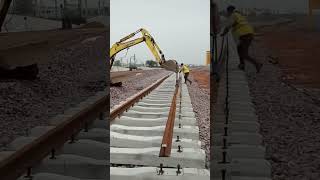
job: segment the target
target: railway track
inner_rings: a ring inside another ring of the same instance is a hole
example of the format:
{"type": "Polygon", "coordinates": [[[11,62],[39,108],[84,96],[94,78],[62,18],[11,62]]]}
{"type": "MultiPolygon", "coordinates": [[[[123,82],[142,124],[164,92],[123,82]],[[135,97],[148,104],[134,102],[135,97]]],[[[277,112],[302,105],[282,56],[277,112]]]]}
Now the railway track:
{"type": "MultiPolygon", "coordinates": [[[[122,82],[127,80],[129,77],[136,76],[138,74],[143,72],[143,70],[135,70],[133,71],[120,71],[110,72],[110,76],[111,82],[116,83],[122,82]]],[[[121,85],[122,85],[122,83],[120,84],[112,84],[112,86],[121,85]]]]}
{"type": "Polygon", "coordinates": [[[109,171],[113,180],[132,179],[209,179],[209,171],[205,169],[205,152],[200,147],[199,134],[186,85],[176,86],[176,77],[172,75],[161,79],[111,110],[110,115],[110,124],[108,123],[109,111],[109,97],[108,90],[99,93],[85,101],[50,120],[47,126],[38,126],[28,131],[25,136],[16,138],[13,142],[8,145],[6,151],[0,152],[0,179],[11,180],[15,179],[24,180],[54,180],[58,179],[65,180],[96,180],[109,179],[109,171]],[[107,153],[110,149],[110,159],[107,153]]]}
{"type": "MultiPolygon", "coordinates": [[[[205,169],[205,153],[201,148],[201,143],[199,140],[199,129],[197,126],[186,84],[176,87],[176,77],[172,74],[154,90],[140,101],[123,113],[121,117],[115,117],[110,127],[110,171],[111,179],[120,180],[131,179],[135,180],[150,179],[209,179],[209,171],[205,169]]],[[[123,105],[128,107],[131,105],[123,105]]]]}

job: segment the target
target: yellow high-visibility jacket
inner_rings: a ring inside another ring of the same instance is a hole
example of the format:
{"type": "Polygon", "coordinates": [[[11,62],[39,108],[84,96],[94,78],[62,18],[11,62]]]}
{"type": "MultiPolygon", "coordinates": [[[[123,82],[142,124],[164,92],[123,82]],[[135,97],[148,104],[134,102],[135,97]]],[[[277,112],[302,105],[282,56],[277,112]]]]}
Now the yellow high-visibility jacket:
{"type": "Polygon", "coordinates": [[[235,12],[231,15],[230,20],[230,22],[228,23],[232,24],[232,33],[238,38],[244,35],[250,34],[254,34],[254,30],[252,26],[250,25],[249,24],[245,17],[238,13],[239,12],[235,12]]]}
{"type": "Polygon", "coordinates": [[[181,73],[181,70],[184,74],[187,73],[191,72],[190,71],[187,65],[183,65],[180,70],[181,73]]]}

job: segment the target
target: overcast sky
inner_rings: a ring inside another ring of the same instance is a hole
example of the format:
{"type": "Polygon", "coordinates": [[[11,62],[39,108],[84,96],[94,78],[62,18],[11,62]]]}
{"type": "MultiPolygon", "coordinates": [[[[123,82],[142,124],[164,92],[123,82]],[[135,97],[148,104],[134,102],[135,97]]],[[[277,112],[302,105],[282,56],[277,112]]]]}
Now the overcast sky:
{"type": "MultiPolygon", "coordinates": [[[[166,59],[176,59],[179,63],[183,62],[189,64],[205,64],[206,52],[210,50],[209,18],[210,14],[210,0],[110,0],[110,46],[125,36],[141,28],[147,29],[160,47],[164,54],[166,59]]],[[[125,59],[127,59],[136,54],[136,57],[139,61],[151,59],[156,60],[144,42],[140,44],[132,47],[131,46],[125,59]]],[[[126,51],[125,49],[124,51],[117,54],[116,59],[124,56],[126,51]]],[[[137,37],[141,37],[141,33],[137,37]]]]}

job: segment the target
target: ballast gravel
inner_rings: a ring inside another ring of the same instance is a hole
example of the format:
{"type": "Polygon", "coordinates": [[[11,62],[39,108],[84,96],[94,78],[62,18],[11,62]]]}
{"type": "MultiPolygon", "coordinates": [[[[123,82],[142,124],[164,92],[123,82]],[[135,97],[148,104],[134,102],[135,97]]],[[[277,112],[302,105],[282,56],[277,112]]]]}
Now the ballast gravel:
{"type": "Polygon", "coordinates": [[[110,108],[111,108],[116,105],[118,105],[121,101],[125,101],[128,98],[134,95],[145,88],[152,84],[156,81],[162,78],[167,75],[171,74],[172,72],[161,69],[155,69],[153,70],[146,70],[141,73],[139,73],[134,76],[128,78],[127,80],[122,82],[122,86],[120,87],[110,87],[110,108]]]}
{"type": "Polygon", "coordinates": [[[253,70],[248,69],[247,74],[250,91],[256,110],[261,128],[259,132],[263,135],[264,144],[266,148],[266,159],[270,161],[272,168],[272,176],[273,180],[320,180],[320,104],[312,100],[320,97],[311,97],[287,84],[282,80],[280,68],[275,65],[268,63],[264,55],[268,50],[262,46],[255,45],[255,56],[264,63],[262,71],[257,76],[253,70]]]}
{"type": "Polygon", "coordinates": [[[199,86],[193,77],[192,70],[189,77],[189,79],[193,82],[191,85],[187,84],[188,85],[188,89],[192,104],[193,109],[195,114],[200,133],[199,135],[201,143],[201,148],[205,150],[206,154],[206,160],[208,163],[210,156],[210,92],[209,90],[200,88],[199,86]]]}
{"type": "Polygon", "coordinates": [[[39,65],[39,78],[33,81],[21,80],[0,80],[0,150],[3,150],[7,144],[17,137],[26,135],[27,130],[40,125],[46,125],[50,118],[62,113],[69,108],[85,100],[99,91],[104,90],[107,86],[106,80],[107,70],[107,60],[106,50],[107,48],[106,35],[101,35],[94,41],[89,41],[83,42],[81,38],[74,44],[66,48],[60,49],[54,49],[48,56],[49,62],[46,64],[39,65]]]}

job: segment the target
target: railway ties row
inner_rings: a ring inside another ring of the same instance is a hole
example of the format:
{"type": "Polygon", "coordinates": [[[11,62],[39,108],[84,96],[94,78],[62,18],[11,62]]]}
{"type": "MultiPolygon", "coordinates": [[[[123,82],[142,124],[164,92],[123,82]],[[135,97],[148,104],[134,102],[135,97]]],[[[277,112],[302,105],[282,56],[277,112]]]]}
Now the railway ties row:
{"type": "Polygon", "coordinates": [[[271,165],[265,158],[265,148],[263,145],[262,137],[260,134],[260,127],[250,93],[245,73],[237,68],[239,61],[237,54],[235,42],[230,41],[230,46],[227,38],[226,41],[226,60],[224,65],[225,69],[224,74],[220,79],[217,98],[215,106],[212,128],[211,150],[213,153],[211,156],[212,161],[211,168],[211,173],[212,179],[219,180],[271,180],[271,165]]]}
{"type": "Polygon", "coordinates": [[[162,144],[163,140],[169,113],[175,89],[176,80],[175,75],[172,75],[167,79],[147,96],[140,101],[126,112],[123,113],[121,117],[114,120],[110,128],[111,137],[110,138],[110,162],[112,166],[110,170],[111,178],[116,180],[129,179],[139,180],[144,178],[155,179],[209,179],[209,171],[205,169],[205,153],[201,148],[201,143],[199,140],[199,129],[197,126],[186,84],[182,84],[180,91],[182,96],[177,95],[175,118],[172,136],[172,147],[170,157],[159,157],[159,152],[161,147],[169,148],[170,144],[162,144]]]}
{"type": "Polygon", "coordinates": [[[113,180],[131,179],[135,180],[146,179],[209,179],[209,172],[205,167],[205,152],[200,148],[199,133],[186,85],[183,84],[179,90],[175,88],[175,78],[172,74],[168,79],[164,77],[132,97],[125,102],[111,110],[110,118],[106,118],[102,115],[107,111],[109,98],[107,91],[103,91],[83,102],[48,121],[47,126],[39,126],[32,129],[25,136],[17,138],[7,146],[5,151],[0,152],[0,177],[7,180],[52,180],[56,179],[67,180],[86,180],[93,179],[98,180],[109,179],[109,171],[113,180]],[[166,124],[169,113],[175,120],[171,127],[174,132],[167,131],[166,124]],[[168,157],[159,157],[161,148],[171,149],[168,157]],[[178,95],[181,91],[182,96],[176,96],[176,102],[172,100],[174,92],[178,95]],[[166,132],[173,139],[164,140],[166,132]],[[177,108],[171,108],[173,102],[177,108]]]}

